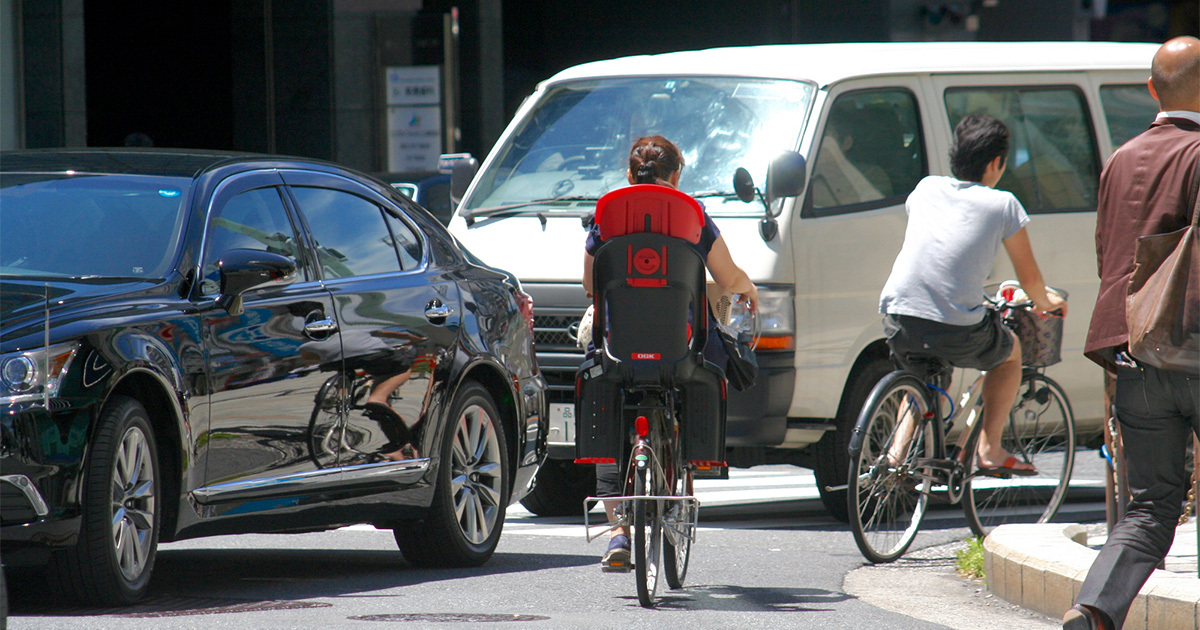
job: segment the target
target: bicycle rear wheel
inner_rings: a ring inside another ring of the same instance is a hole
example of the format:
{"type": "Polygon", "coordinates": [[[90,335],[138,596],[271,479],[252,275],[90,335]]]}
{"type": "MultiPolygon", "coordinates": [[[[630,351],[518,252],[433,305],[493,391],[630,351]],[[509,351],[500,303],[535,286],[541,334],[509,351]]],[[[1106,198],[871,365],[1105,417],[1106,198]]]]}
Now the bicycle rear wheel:
{"type": "MultiPolygon", "coordinates": [[[[690,558],[690,549],[695,535],[696,509],[695,503],[685,503],[681,501],[675,501],[667,507],[664,522],[664,567],[668,585],[672,589],[679,589],[683,587],[690,558]]],[[[693,492],[693,472],[685,464],[677,467],[672,496],[691,496],[693,492]]]]}
{"type": "Polygon", "coordinates": [[[912,374],[898,371],[885,376],[872,390],[860,414],[852,436],[848,485],[849,523],[860,551],[872,563],[890,562],[899,558],[913,541],[926,512],[931,481],[927,473],[918,467],[918,458],[933,458],[935,450],[933,424],[924,415],[931,409],[926,384],[912,374]]]}
{"type": "MultiPolygon", "coordinates": [[[[1002,443],[1005,449],[1021,460],[1033,464],[1038,472],[1036,476],[1004,478],[971,475],[966,482],[962,502],[966,520],[976,536],[983,537],[998,525],[1017,522],[1030,523],[1048,522],[1056,515],[1066,495],[1073,467],[1076,444],[1073,412],[1064,391],[1055,381],[1038,372],[1025,372],[1017,398],[1004,429],[1002,443]]],[[[979,437],[978,433],[968,441],[967,453],[976,453],[979,437]]],[[[977,459],[971,456],[970,470],[977,471],[977,459]]]]}
{"type": "MultiPolygon", "coordinates": [[[[661,512],[657,501],[649,499],[635,499],[633,503],[633,542],[635,558],[635,570],[639,603],[644,607],[651,607],[655,603],[661,554],[662,529],[661,512]]],[[[635,471],[635,496],[639,497],[652,496],[657,494],[653,462],[645,462],[635,471]]]]}

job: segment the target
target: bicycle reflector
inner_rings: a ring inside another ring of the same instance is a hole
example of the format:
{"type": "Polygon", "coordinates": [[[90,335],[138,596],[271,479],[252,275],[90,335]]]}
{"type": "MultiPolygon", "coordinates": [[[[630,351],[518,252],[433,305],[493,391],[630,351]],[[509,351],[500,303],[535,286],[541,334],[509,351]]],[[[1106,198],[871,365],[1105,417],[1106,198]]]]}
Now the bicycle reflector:
{"type": "Polygon", "coordinates": [[[635,421],[635,432],[641,437],[647,436],[649,432],[649,423],[646,416],[638,416],[635,421]]]}

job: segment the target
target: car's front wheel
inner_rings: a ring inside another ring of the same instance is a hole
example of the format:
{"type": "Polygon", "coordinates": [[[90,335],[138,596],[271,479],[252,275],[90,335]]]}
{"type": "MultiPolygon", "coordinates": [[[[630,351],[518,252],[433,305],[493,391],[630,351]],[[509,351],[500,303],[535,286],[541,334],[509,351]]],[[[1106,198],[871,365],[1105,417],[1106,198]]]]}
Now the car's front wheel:
{"type": "Polygon", "coordinates": [[[111,400],[102,413],[97,426],[85,472],[80,537],[76,546],[56,554],[50,565],[52,581],[65,601],[112,606],[128,605],[140,599],[147,589],[154,564],[159,536],[161,486],[158,480],[158,454],[154,433],[144,406],[133,398],[118,396],[111,400]]]}
{"type": "Polygon", "coordinates": [[[491,557],[499,540],[509,497],[510,475],[504,431],[500,416],[490,395],[479,385],[472,383],[463,387],[455,397],[441,443],[434,497],[427,520],[402,525],[394,530],[398,546],[407,560],[416,566],[479,566],[491,557]]]}

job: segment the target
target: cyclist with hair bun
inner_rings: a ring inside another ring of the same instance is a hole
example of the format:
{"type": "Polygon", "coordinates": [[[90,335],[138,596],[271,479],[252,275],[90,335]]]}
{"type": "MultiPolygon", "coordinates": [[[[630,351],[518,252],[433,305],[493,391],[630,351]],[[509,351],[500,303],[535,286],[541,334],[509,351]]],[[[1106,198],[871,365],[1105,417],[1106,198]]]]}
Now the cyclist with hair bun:
{"type": "MultiPolygon", "coordinates": [[[[677,188],[684,163],[683,155],[676,145],[660,135],[639,138],[634,144],[629,155],[627,177],[630,184],[653,184],[677,188]]],[[[705,259],[707,268],[714,281],[726,292],[748,296],[753,309],[758,310],[758,291],[746,272],[733,261],[728,246],[710,216],[705,211],[700,241],[693,245],[705,259]]],[[[602,569],[607,572],[623,572],[631,570],[629,533],[627,527],[612,529],[609,546],[602,560],[602,569]]],[[[593,272],[594,256],[603,243],[598,226],[593,222],[588,234],[585,249],[583,286],[589,298],[593,297],[593,272]]],[[[620,476],[617,464],[597,464],[597,496],[618,496],[621,492],[620,476]]],[[[705,358],[723,368],[725,364],[725,353],[717,334],[711,334],[704,349],[705,358]]],[[[616,521],[615,511],[620,502],[605,501],[605,508],[610,524],[616,521]]],[[[710,312],[710,329],[717,329],[710,312]]]]}

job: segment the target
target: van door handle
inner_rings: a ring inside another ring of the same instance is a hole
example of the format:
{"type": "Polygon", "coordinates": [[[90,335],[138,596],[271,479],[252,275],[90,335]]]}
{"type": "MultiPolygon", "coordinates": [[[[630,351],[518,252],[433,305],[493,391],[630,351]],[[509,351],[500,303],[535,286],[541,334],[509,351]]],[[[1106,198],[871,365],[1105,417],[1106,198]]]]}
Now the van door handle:
{"type": "Polygon", "coordinates": [[[442,324],[454,311],[452,308],[442,303],[440,300],[435,298],[426,305],[425,315],[430,322],[436,324],[442,324]]]}

